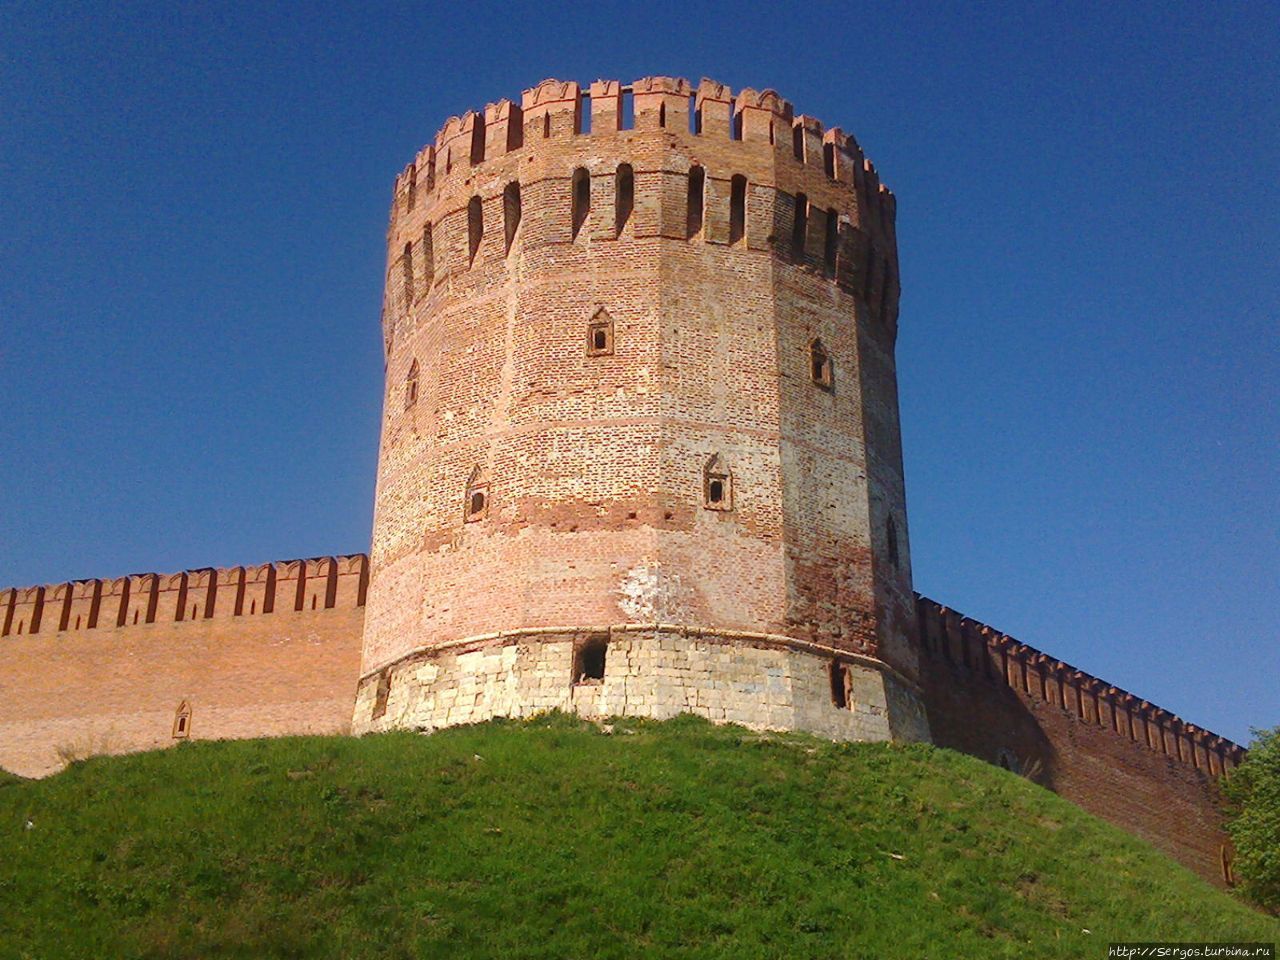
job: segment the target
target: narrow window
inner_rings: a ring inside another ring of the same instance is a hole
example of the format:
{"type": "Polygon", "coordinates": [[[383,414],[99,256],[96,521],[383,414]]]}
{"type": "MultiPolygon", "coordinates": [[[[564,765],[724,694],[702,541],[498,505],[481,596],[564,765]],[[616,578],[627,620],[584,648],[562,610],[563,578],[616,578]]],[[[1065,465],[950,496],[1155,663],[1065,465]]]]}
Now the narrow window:
{"type": "Polygon", "coordinates": [[[479,250],[484,233],[482,200],[477,196],[473,196],[468,205],[468,224],[469,260],[473,263],[479,250]]]}
{"type": "Polygon", "coordinates": [[[730,240],[731,244],[737,243],[745,237],[746,218],[746,201],[747,181],[744,175],[736,175],[731,179],[730,240]]]}
{"type": "Polygon", "coordinates": [[[887,520],[886,525],[886,534],[888,558],[893,567],[898,569],[900,561],[898,539],[894,518],[890,515],[887,520]]]}
{"type": "Polygon", "coordinates": [[[707,462],[704,467],[703,488],[705,509],[721,511],[728,511],[732,509],[732,474],[719,454],[715,454],[707,462]]]}
{"type": "Polygon", "coordinates": [[[689,171],[687,203],[687,238],[694,238],[702,231],[703,222],[705,171],[701,166],[695,165],[689,171]]]}
{"type": "Polygon", "coordinates": [[[601,309],[593,317],[588,325],[587,338],[587,356],[600,356],[611,355],[614,351],[614,322],[607,312],[601,309]]]}
{"type": "Polygon", "coordinates": [[[801,124],[796,124],[793,128],[793,151],[794,157],[798,160],[803,161],[804,157],[804,132],[801,124]]]}
{"type": "Polygon", "coordinates": [[[701,110],[697,103],[697,94],[691,94],[689,98],[688,112],[689,112],[690,133],[697,135],[702,133],[702,117],[701,110]]]}
{"type": "Polygon", "coordinates": [[[806,237],[808,225],[809,206],[806,194],[800,193],[795,196],[792,241],[793,254],[799,259],[803,259],[805,252],[806,237]]]}
{"type": "Polygon", "coordinates": [[[504,189],[503,200],[505,243],[505,252],[509,254],[521,219],[521,200],[520,183],[512,182],[504,189]]]}
{"type": "Polygon", "coordinates": [[[827,276],[832,277],[836,274],[839,231],[839,217],[836,209],[828,209],[826,216],[826,228],[824,250],[824,269],[827,276]]]}
{"type": "Polygon", "coordinates": [[[432,225],[428,222],[424,225],[421,252],[424,295],[428,294],[434,281],[434,249],[432,225]]]}
{"type": "Polygon", "coordinates": [[[470,150],[470,161],[473,166],[485,161],[486,141],[486,126],[483,112],[474,114],[472,140],[470,150]]]}
{"type": "Polygon", "coordinates": [[[464,506],[464,521],[469,522],[480,521],[486,517],[489,504],[489,486],[487,482],[483,482],[480,468],[476,467],[472,473],[466,488],[464,506]]]}
{"type": "Polygon", "coordinates": [[[414,209],[416,201],[416,169],[412,164],[409,168],[408,181],[408,185],[406,201],[407,210],[411,211],[414,209]]]}
{"type": "Polygon", "coordinates": [[[545,139],[550,137],[551,131],[551,120],[549,112],[543,114],[542,123],[542,137],[545,139]]]}
{"type": "Polygon", "coordinates": [[[416,404],[418,396],[419,380],[419,365],[416,357],[412,362],[406,380],[404,394],[404,406],[406,410],[412,407],[416,404]]]}
{"type": "Polygon", "coordinates": [[[829,668],[829,674],[832,702],[834,706],[840,709],[849,709],[849,677],[848,666],[833,659],[829,668]]]}
{"type": "Polygon", "coordinates": [[[412,306],[414,299],[414,275],[412,245],[410,241],[404,245],[401,263],[402,267],[404,301],[406,309],[412,306]]]}
{"type": "Polygon", "coordinates": [[[175,712],[172,734],[172,738],[179,739],[188,738],[190,733],[191,714],[192,712],[188,702],[184,700],[180,703],[175,712]]]}
{"type": "Polygon", "coordinates": [[[892,279],[892,267],[887,259],[884,265],[884,274],[882,282],[880,299],[879,314],[882,319],[886,318],[889,304],[892,279]]]}
{"type": "Polygon", "coordinates": [[[589,215],[591,199],[590,182],[590,175],[586,169],[579,167],[574,172],[572,179],[572,237],[576,240],[589,215]]]}
{"type": "Polygon", "coordinates": [[[635,185],[633,168],[628,164],[621,164],[617,169],[615,179],[615,235],[620,237],[631,216],[634,206],[634,195],[635,185]]]}
{"type": "Polygon", "coordinates": [[[574,683],[598,683],[604,680],[607,651],[607,640],[600,638],[593,638],[580,646],[576,652],[574,663],[574,683]]]}
{"type": "Polygon", "coordinates": [[[835,166],[835,147],[833,143],[825,143],[823,149],[823,159],[824,171],[829,178],[835,179],[836,175],[835,166]]]}
{"type": "Polygon", "coordinates": [[[833,362],[823,343],[820,339],[814,339],[810,345],[810,371],[812,382],[825,389],[831,390],[834,382],[833,369],[833,362]]]}
{"type": "Polygon", "coordinates": [[[386,712],[390,689],[390,677],[389,672],[384,670],[378,675],[375,693],[375,701],[372,713],[372,719],[378,719],[384,716],[386,712]]]}
{"type": "Polygon", "coordinates": [[[658,116],[658,126],[661,128],[665,128],[666,124],[666,107],[665,102],[660,104],[658,116]]]}

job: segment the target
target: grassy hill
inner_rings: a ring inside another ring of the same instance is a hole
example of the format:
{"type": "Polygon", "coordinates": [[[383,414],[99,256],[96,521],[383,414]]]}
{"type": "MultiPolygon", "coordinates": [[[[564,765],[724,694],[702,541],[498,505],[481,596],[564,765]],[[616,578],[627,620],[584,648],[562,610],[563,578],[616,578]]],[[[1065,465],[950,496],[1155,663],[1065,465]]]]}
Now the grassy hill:
{"type": "Polygon", "coordinates": [[[192,743],[170,751],[85,761],[44,782],[0,778],[0,957],[441,957],[631,958],[638,957],[1099,958],[1112,940],[1277,940],[1280,926],[1208,886],[1152,849],[1014,775],[961,755],[922,746],[832,744],[799,735],[763,735],[686,718],[662,724],[620,721],[604,731],[569,718],[551,716],[526,723],[500,722],[436,734],[192,743]]]}

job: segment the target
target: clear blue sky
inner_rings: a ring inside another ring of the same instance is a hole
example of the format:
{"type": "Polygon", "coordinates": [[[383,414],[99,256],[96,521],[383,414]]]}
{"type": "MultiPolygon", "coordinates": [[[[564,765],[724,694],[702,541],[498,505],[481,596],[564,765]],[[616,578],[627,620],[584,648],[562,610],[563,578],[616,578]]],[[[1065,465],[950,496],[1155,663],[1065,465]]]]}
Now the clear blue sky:
{"type": "Polygon", "coordinates": [[[391,180],[448,116],[521,91],[547,76],[583,81],[668,74],[777,89],[802,111],[854,132],[898,197],[903,293],[898,351],[914,577],[918,590],[1234,739],[1280,721],[1277,332],[1280,303],[1280,9],[1274,4],[731,4],[363,4],[332,13],[322,4],[6,4],[0,14],[0,585],[364,551],[368,547],[382,376],[378,320],[391,180]]]}

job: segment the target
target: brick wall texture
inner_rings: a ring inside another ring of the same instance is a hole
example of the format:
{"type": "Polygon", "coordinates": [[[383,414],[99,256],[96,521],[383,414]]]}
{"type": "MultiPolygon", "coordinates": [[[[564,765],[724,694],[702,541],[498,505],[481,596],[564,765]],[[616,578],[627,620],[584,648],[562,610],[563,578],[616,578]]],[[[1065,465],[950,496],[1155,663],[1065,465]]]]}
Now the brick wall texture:
{"type": "Polygon", "coordinates": [[[238,738],[285,734],[349,731],[359,657],[367,558],[358,556],[188,572],[167,576],[148,574],[109,580],[90,580],[0,593],[0,766],[22,775],[41,776],[62,768],[65,758],[157,748],[188,738],[238,738]],[[183,730],[177,730],[180,707],[188,716],[183,730]]]}
{"type": "Polygon", "coordinates": [[[451,119],[395,181],[382,318],[386,379],[371,555],[88,581],[0,592],[0,765],[27,775],[51,773],[65,756],[153,748],[183,738],[437,727],[561,708],[590,716],[695,714],[761,728],[800,729],[839,739],[929,739],[1017,770],[1155,844],[1212,880],[1220,878],[1222,840],[1215,781],[1241,759],[1241,748],[912,592],[894,357],[899,291],[894,199],[852,137],[795,112],[778,94],[654,76],[628,84],[543,82],[522,95],[451,119]]]}

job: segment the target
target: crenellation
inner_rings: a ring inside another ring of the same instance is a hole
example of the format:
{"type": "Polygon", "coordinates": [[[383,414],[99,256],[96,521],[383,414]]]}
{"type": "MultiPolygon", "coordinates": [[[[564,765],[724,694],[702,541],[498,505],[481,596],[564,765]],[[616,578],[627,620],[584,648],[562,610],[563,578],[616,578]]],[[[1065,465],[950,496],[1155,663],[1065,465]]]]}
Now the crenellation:
{"type": "Polygon", "coordinates": [[[695,109],[697,117],[696,128],[698,133],[703,136],[720,140],[730,140],[733,134],[734,110],[732,90],[728,86],[702,77],[698,85],[695,97],[695,109]]]}
{"type": "Polygon", "coordinates": [[[792,150],[792,105],[770,89],[759,91],[748,88],[739,92],[735,102],[735,123],[740,139],[746,142],[763,143],[778,146],[780,137],[788,150],[792,150]]]}
{"type": "Polygon", "coordinates": [[[614,80],[597,80],[590,84],[589,90],[590,110],[590,128],[592,135],[608,135],[615,134],[622,129],[623,113],[623,95],[621,82],[614,80]]]}
{"type": "Polygon", "coordinates": [[[579,83],[546,79],[533,88],[524,91],[522,98],[524,125],[523,139],[527,148],[543,140],[559,140],[577,135],[581,130],[582,98],[579,83]]]}
{"type": "Polygon", "coordinates": [[[820,169],[824,169],[824,135],[822,122],[805,114],[794,118],[792,129],[793,154],[796,160],[808,166],[820,169]]]}
{"type": "Polygon", "coordinates": [[[108,580],[95,578],[27,588],[8,588],[0,593],[0,622],[5,630],[0,636],[23,635],[114,629],[146,625],[220,620],[284,610],[351,608],[364,606],[368,582],[367,556],[362,554],[265,564],[256,567],[200,568],[169,574],[135,574],[108,580]]]}
{"type": "Polygon", "coordinates": [[[632,83],[632,92],[634,107],[635,129],[644,131],[662,129],[687,133],[690,129],[690,102],[695,92],[688,81],[682,78],[664,77],[646,77],[632,83]]]}

